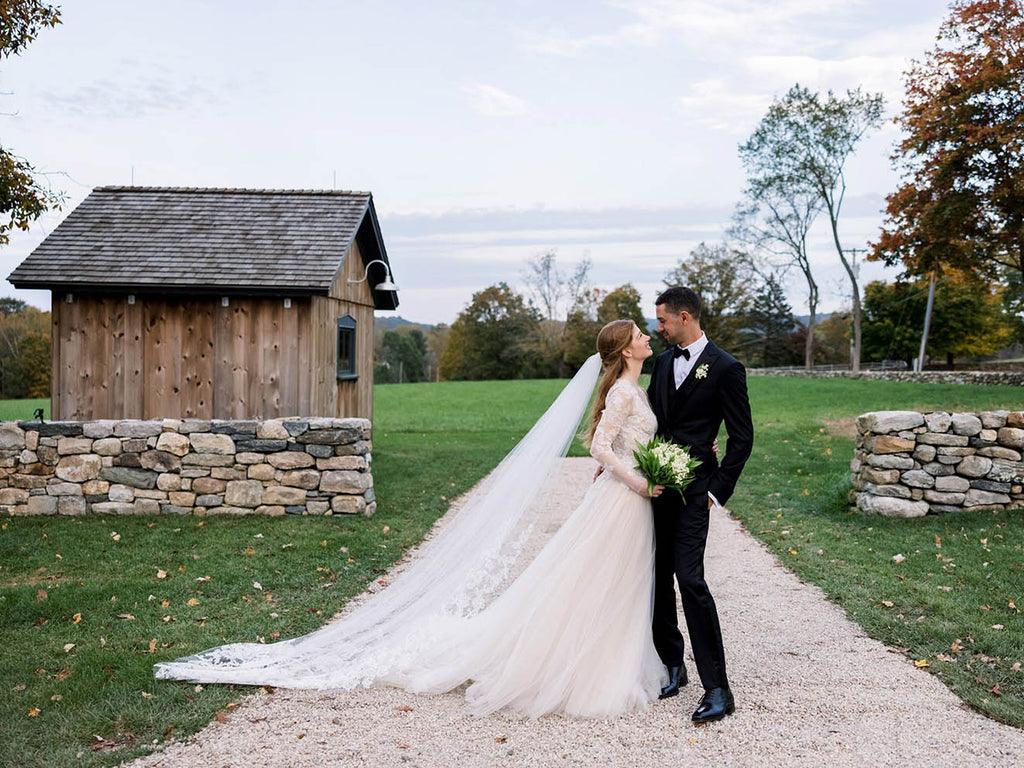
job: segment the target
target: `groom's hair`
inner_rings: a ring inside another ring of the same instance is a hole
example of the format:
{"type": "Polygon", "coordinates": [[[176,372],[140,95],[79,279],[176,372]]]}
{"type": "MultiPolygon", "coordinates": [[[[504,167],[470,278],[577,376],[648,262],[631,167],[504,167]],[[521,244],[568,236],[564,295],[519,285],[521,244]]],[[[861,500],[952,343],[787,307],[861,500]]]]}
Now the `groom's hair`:
{"type": "Polygon", "coordinates": [[[656,305],[665,305],[671,313],[686,311],[698,321],[701,313],[701,300],[697,293],[688,287],[676,286],[667,289],[659,295],[656,301],[656,305]]]}

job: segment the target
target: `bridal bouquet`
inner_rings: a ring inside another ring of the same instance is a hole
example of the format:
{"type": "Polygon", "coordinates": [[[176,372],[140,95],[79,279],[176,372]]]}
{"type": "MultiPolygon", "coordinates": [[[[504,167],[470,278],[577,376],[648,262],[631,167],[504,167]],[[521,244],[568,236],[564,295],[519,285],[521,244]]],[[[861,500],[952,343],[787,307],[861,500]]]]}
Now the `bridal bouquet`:
{"type": "Polygon", "coordinates": [[[652,493],[655,485],[662,485],[668,488],[675,488],[681,493],[694,478],[694,469],[703,462],[690,456],[689,449],[667,441],[659,437],[655,437],[644,446],[637,441],[637,448],[633,454],[640,472],[648,479],[648,494],[652,493]]]}

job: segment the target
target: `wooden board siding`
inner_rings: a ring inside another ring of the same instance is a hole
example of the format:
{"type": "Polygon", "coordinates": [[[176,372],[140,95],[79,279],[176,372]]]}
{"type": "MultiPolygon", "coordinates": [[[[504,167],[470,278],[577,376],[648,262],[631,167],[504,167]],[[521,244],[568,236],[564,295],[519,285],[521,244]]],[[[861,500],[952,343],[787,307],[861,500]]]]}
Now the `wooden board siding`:
{"type": "MultiPolygon", "coordinates": [[[[334,415],[333,405],[326,397],[321,411],[315,411],[310,383],[313,354],[312,307],[310,298],[291,298],[291,306],[285,309],[282,298],[230,298],[226,308],[219,297],[208,299],[156,299],[139,295],[132,305],[125,296],[99,297],[74,295],[70,304],[61,293],[53,301],[53,390],[51,405],[53,419],[188,418],[272,418],[294,416],[334,415]]],[[[328,371],[334,383],[334,347],[328,371]]],[[[335,318],[330,319],[330,340],[334,341],[335,318]]]]}

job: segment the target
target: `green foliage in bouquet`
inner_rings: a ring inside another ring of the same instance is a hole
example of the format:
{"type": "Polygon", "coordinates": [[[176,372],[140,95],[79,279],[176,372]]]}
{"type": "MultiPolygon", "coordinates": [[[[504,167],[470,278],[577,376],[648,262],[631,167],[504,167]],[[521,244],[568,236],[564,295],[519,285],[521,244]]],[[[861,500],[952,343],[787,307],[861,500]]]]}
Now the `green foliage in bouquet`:
{"type": "Polygon", "coordinates": [[[640,472],[648,479],[648,494],[652,493],[655,485],[660,485],[678,490],[681,494],[694,478],[694,470],[703,462],[690,456],[689,448],[656,437],[644,446],[638,442],[633,454],[640,472]]]}

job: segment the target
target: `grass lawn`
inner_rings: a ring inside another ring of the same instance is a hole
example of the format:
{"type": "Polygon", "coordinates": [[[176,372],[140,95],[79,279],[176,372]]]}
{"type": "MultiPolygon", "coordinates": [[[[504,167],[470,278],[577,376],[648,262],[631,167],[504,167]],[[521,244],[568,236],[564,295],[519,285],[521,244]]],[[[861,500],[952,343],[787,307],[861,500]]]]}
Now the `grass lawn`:
{"type": "MultiPolygon", "coordinates": [[[[0,764],[15,766],[112,765],[152,749],[154,744],[193,733],[252,688],[154,681],[151,664],[229,641],[287,638],[314,629],[422,537],[450,499],[469,488],[507,452],[557,394],[563,381],[381,385],[375,391],[374,477],[380,506],[374,518],[195,518],[189,517],[7,518],[0,521],[0,749],[0,764]]],[[[730,506],[747,527],[805,579],[817,583],[871,634],[925,663],[970,704],[999,719],[1024,728],[1024,674],[1012,668],[1024,659],[1024,634],[1015,606],[1024,602],[1024,513],[971,513],[904,521],[851,514],[845,502],[853,440],[826,429],[826,422],[848,420],[863,411],[896,408],[945,409],[1024,408],[1024,395],[1017,388],[751,377],[750,386],[757,432],[755,451],[730,506]]]]}
{"type": "Polygon", "coordinates": [[[50,398],[37,399],[0,400],[0,421],[24,421],[33,420],[35,411],[39,408],[44,408],[44,418],[49,419],[50,409],[50,398]]]}

